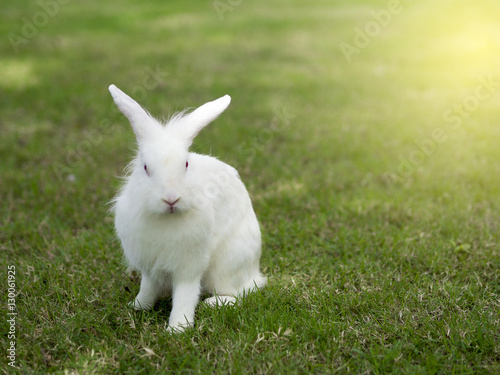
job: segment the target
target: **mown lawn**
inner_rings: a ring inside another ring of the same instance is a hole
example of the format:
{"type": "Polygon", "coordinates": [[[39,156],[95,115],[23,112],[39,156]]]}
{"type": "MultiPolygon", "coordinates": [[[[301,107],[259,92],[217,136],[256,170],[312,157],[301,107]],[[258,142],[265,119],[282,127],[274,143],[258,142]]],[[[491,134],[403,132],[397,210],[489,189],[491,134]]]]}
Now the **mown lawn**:
{"type": "Polygon", "coordinates": [[[500,46],[499,3],[492,0],[468,1],[313,1],[84,1],[45,0],[42,6],[29,1],[3,0],[0,28],[0,157],[2,305],[8,307],[8,267],[15,266],[15,332],[10,331],[8,309],[3,309],[0,330],[3,344],[0,364],[3,373],[133,374],[169,373],[296,374],[300,373],[431,374],[500,373],[500,46]],[[126,306],[139,290],[138,282],[127,273],[107,205],[120,185],[119,177],[131,157],[135,139],[126,119],[115,109],[107,88],[113,82],[159,117],[229,94],[233,102],[226,112],[197,137],[193,150],[215,155],[237,167],[253,198],[265,240],[261,265],[269,279],[267,288],[244,299],[235,308],[212,309],[200,304],[196,312],[196,328],[178,336],[164,331],[171,305],[169,300],[160,301],[151,312],[135,312],[126,306]],[[14,333],[16,370],[8,365],[9,333],[14,333]]]}

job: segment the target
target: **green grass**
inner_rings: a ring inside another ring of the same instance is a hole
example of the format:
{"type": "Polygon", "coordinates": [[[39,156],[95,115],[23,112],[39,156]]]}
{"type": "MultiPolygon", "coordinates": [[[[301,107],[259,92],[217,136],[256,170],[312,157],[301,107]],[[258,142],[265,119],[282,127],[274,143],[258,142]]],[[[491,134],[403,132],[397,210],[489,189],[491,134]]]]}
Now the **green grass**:
{"type": "MultiPolygon", "coordinates": [[[[401,1],[402,10],[347,62],[339,43],[354,43],[357,28],[363,29],[374,20],[373,12],[387,11],[387,1],[242,1],[220,19],[210,1],[99,1],[68,2],[15,53],[7,36],[11,31],[22,37],[23,18],[30,20],[42,9],[34,2],[3,0],[0,30],[0,155],[2,306],[7,304],[7,266],[16,265],[16,363],[18,373],[130,374],[155,372],[261,374],[275,373],[457,374],[500,373],[500,133],[498,125],[500,102],[499,5],[493,1],[401,1]],[[196,328],[175,337],[164,332],[171,305],[166,299],[149,312],[134,312],[126,306],[140,287],[127,273],[107,205],[119,186],[119,176],[132,155],[133,134],[125,118],[117,112],[106,87],[112,83],[137,97],[153,114],[164,115],[229,94],[234,98],[228,110],[198,137],[192,149],[217,156],[237,167],[253,198],[265,239],[261,267],[269,277],[268,288],[247,297],[234,308],[213,309],[200,305],[196,312],[196,328]],[[474,102],[475,89],[489,76],[497,85],[486,98],[474,102]],[[418,144],[428,142],[438,128],[446,138],[420,154],[418,144]],[[442,117],[465,103],[472,109],[459,115],[459,126],[442,117]],[[150,69],[162,72],[157,81],[151,80],[150,69]]],[[[7,365],[8,326],[6,309],[0,325],[3,344],[0,365],[4,374],[13,372],[7,365]]]]}

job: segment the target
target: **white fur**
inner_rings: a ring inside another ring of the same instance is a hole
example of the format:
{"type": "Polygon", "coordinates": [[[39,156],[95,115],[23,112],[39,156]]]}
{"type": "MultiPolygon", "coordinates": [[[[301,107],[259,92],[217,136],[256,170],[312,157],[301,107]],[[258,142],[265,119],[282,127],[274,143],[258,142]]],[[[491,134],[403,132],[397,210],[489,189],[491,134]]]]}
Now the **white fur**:
{"type": "Polygon", "coordinates": [[[117,106],[129,119],[138,141],[138,154],[131,164],[125,184],[114,200],[115,227],[126,257],[130,265],[141,272],[142,278],[140,292],[131,304],[137,309],[150,309],[159,297],[165,294],[172,294],[173,306],[169,321],[169,330],[180,331],[193,324],[195,310],[201,291],[216,295],[206,300],[208,304],[234,303],[236,297],[266,285],[266,277],[258,270],[261,251],[261,233],[248,193],[234,168],[212,157],[188,152],[188,148],[199,131],[226,109],[230,102],[230,97],[226,96],[205,104],[189,114],[178,114],[165,124],[161,124],[147,113],[141,106],[112,84],[109,89],[117,106]]]}

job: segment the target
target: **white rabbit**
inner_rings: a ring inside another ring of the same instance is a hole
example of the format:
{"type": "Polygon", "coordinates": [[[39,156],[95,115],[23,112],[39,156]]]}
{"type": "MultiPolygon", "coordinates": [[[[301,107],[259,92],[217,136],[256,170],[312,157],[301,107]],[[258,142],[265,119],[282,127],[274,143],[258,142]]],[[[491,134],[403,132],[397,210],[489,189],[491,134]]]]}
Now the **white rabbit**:
{"type": "Polygon", "coordinates": [[[247,191],[235,169],[213,157],[192,153],[188,149],[197,133],[226,109],[231,100],[228,95],[203,105],[192,112],[176,114],[165,124],[158,122],[135,101],[112,84],[109,90],[118,108],[129,120],[136,136],[138,145],[137,155],[130,165],[124,186],[114,200],[115,228],[130,266],[140,271],[142,277],[140,291],[132,304],[137,309],[150,309],[161,295],[171,294],[173,301],[169,322],[169,331],[181,331],[193,325],[195,310],[201,291],[216,295],[205,301],[214,305],[219,301],[233,303],[237,296],[265,286],[267,278],[258,270],[261,251],[261,231],[247,191]]]}

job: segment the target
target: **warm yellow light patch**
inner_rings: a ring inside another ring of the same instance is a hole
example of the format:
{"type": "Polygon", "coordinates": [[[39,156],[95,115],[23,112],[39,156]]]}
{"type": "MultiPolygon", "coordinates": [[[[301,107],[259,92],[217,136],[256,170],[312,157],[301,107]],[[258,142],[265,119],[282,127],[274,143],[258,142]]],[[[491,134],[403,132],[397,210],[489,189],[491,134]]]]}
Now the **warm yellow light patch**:
{"type": "Polygon", "coordinates": [[[266,199],[271,197],[282,196],[296,195],[304,191],[304,185],[298,181],[292,180],[287,180],[285,181],[278,181],[271,186],[265,193],[261,194],[255,196],[255,199],[266,199]]]}
{"type": "Polygon", "coordinates": [[[38,78],[35,72],[33,62],[29,61],[23,61],[12,59],[0,59],[0,87],[7,89],[23,89],[38,84],[38,78]]]}
{"type": "Polygon", "coordinates": [[[492,64],[498,59],[498,52],[500,45],[500,40],[495,40],[496,32],[478,22],[470,25],[459,31],[447,36],[443,41],[442,47],[444,51],[448,52],[450,57],[457,59],[456,64],[461,66],[464,72],[474,69],[479,70],[492,70],[492,64]]]}
{"type": "Polygon", "coordinates": [[[422,53],[437,57],[436,63],[446,64],[458,80],[462,78],[467,81],[471,78],[475,80],[477,75],[488,73],[493,74],[499,60],[500,40],[499,27],[497,22],[486,8],[465,6],[454,9],[447,7],[446,19],[441,15],[427,23],[426,32],[430,37],[431,44],[429,51],[424,49],[422,53]]]}

